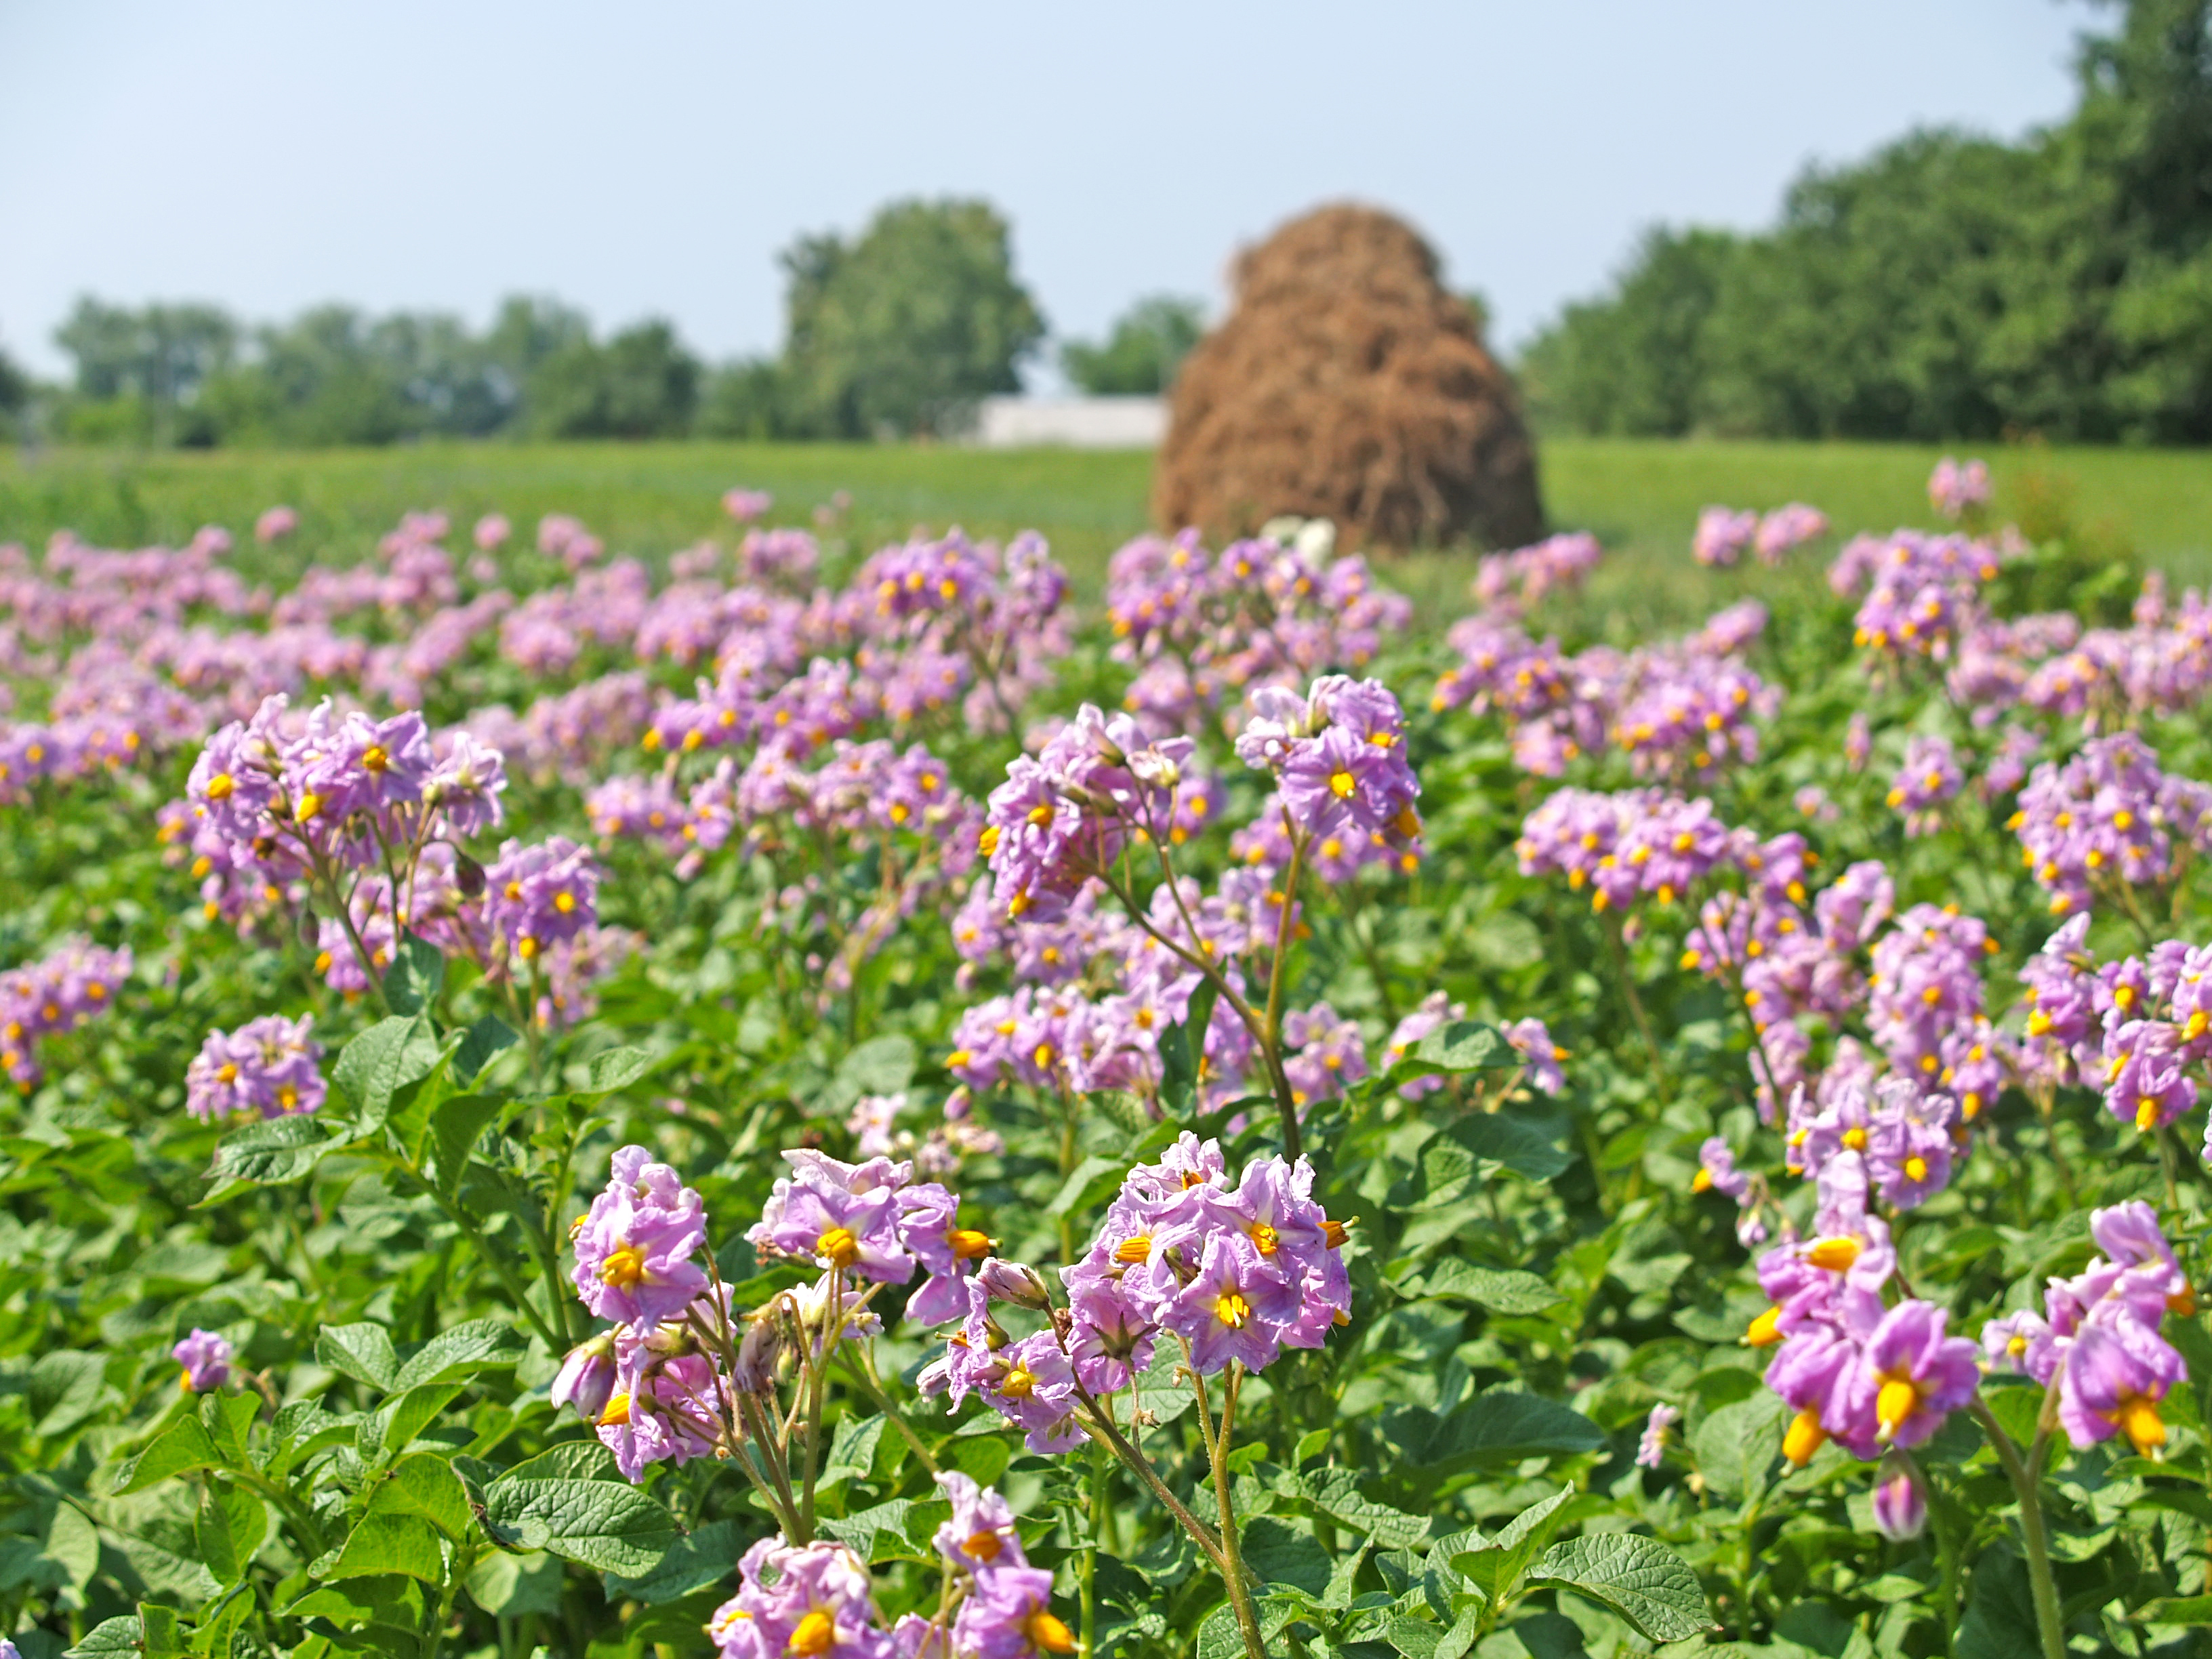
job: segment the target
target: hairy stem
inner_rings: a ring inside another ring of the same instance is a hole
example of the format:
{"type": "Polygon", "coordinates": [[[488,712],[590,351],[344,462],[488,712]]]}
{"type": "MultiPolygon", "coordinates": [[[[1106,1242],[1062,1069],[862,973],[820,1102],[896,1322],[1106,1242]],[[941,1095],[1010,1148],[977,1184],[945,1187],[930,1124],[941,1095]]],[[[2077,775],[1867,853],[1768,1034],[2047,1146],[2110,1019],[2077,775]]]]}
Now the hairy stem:
{"type": "Polygon", "coordinates": [[[2024,1462],[2019,1450],[1978,1395],[1971,1401],[1970,1409],[1981,1425],[2016,1493],[2020,1507],[2021,1528],[2043,1659],[2065,1659],[2067,1642],[2049,1553],[2047,1534],[2039,1498],[2039,1468],[2047,1447],[2047,1433],[2039,1433],[2030,1460],[2024,1462]]]}
{"type": "Polygon", "coordinates": [[[1212,1425],[1204,1381],[1193,1370],[1193,1385],[1199,1400],[1220,1520],[1222,1551],[1222,1577],[1249,1659],[1267,1659],[1238,1546],[1238,1534],[1229,1474],[1225,1462],[1233,1426],[1241,1364],[1232,1359],[1225,1376],[1222,1413],[1218,1432],[1212,1425]]]}

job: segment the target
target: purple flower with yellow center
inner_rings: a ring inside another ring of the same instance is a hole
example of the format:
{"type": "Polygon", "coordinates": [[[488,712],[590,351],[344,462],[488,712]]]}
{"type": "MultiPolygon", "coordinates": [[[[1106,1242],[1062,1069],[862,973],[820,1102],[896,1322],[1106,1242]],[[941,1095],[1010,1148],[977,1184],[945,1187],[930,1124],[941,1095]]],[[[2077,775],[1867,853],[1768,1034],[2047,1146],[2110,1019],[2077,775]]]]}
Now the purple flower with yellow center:
{"type": "Polygon", "coordinates": [[[2160,1019],[2130,1019],[2109,1030],[2103,1043],[2106,1066],[2103,1096],[2111,1115],[2147,1133],[2173,1121],[2195,1106],[2197,1085],[2187,1074],[2191,1058],[2180,1038],[2180,1028],[2160,1019]]]}
{"type": "Polygon", "coordinates": [[[1215,1375],[1234,1359],[1255,1372],[1272,1363],[1304,1311],[1300,1285],[1244,1234],[1216,1231],[1207,1237],[1194,1275],[1162,1309],[1161,1324],[1191,1342],[1194,1367],[1202,1375],[1215,1375]]]}
{"type": "Polygon", "coordinates": [[[692,1260],[705,1241],[703,1200],[698,1193],[684,1186],[672,1167],[653,1162],[647,1148],[631,1145],[614,1154],[609,1185],[572,1229],[576,1259],[572,1276],[585,1304],[595,1316],[625,1324],[650,1324],[678,1316],[708,1286],[707,1276],[692,1260]]]}
{"type": "Polygon", "coordinates": [[[939,1324],[963,1316],[968,1304],[966,1282],[978,1263],[988,1260],[998,1242],[979,1230],[957,1224],[958,1199],[937,1182],[904,1186],[896,1191],[897,1232],[901,1243],[930,1276],[908,1302],[905,1316],[924,1325],[939,1324]]]}
{"type": "Polygon", "coordinates": [[[2113,1264],[2165,1299],[2167,1310],[2186,1318],[2197,1311],[2195,1290],[2179,1264],[2150,1206],[2141,1200],[2130,1200],[2092,1212],[2091,1236],[2113,1264]]]}
{"type": "Polygon", "coordinates": [[[1294,1103],[1302,1108],[1316,1100],[1335,1098],[1348,1085],[1368,1073],[1362,1033],[1357,1021],[1340,1018],[1325,1001],[1310,1009],[1289,1012],[1283,1023],[1283,1044],[1287,1053],[1284,1070],[1292,1089],[1294,1103]]]}
{"type": "Polygon", "coordinates": [[[1877,860],[1865,860],[1852,865],[1814,899],[1814,908],[1821,935],[1832,949],[1846,953],[1870,943],[1882,924],[1893,913],[1895,886],[1884,865],[1877,860]]]}
{"type": "Polygon", "coordinates": [[[2122,1303],[2108,1302],[2101,1305],[2075,1334],[2064,1356],[2060,1383],[2059,1421],[2075,1447],[2085,1447],[2123,1433],[2139,1455],[2155,1458],[2161,1454],[2168,1435],[2159,1407],[2172,1387],[2188,1379],[2183,1358],[2151,1328],[2125,1315],[2122,1303]]]}
{"type": "Polygon", "coordinates": [[[298,769],[294,783],[296,806],[312,798],[320,805],[316,817],[336,821],[365,810],[374,811],[416,803],[435,766],[428,727],[420,713],[411,710],[380,722],[360,712],[349,714],[318,747],[320,752],[298,769]]]}
{"type": "Polygon", "coordinates": [[[866,1566],[848,1546],[824,1541],[794,1547],[774,1534],[757,1542],[739,1562],[740,1589],[715,1614],[707,1628],[723,1659],[894,1659],[898,1651],[890,1632],[881,1627],[872,1601],[872,1584],[866,1566]]]}
{"type": "Polygon", "coordinates": [[[1547,1096],[1556,1096],[1564,1091],[1566,1082],[1559,1061],[1566,1057],[1567,1051],[1554,1042],[1546,1024],[1540,1018],[1526,1017],[1499,1028],[1509,1045],[1521,1056],[1529,1085],[1547,1096]]]}
{"type": "Polygon", "coordinates": [[[1699,1147],[1699,1168],[1691,1184],[1694,1192],[1715,1191],[1732,1199],[1740,1199],[1748,1188],[1749,1178],[1736,1168],[1732,1152],[1722,1136],[1709,1137],[1699,1147]]]}
{"type": "Polygon", "coordinates": [[[804,1169],[797,1179],[778,1184],[782,1209],[768,1231],[767,1241],[786,1255],[812,1259],[821,1264],[883,1283],[902,1284],[913,1274],[915,1261],[900,1237],[900,1206],[896,1191],[887,1187],[859,1191],[814,1178],[804,1169]]]}
{"type": "Polygon", "coordinates": [[[2201,1063],[2212,1056],[2212,945],[2191,947],[2181,954],[2177,963],[2175,985],[2172,994],[2168,1016],[2180,1029],[2181,1041],[2191,1048],[2192,1057],[2201,1063]]]}
{"type": "Polygon", "coordinates": [[[500,798],[507,787],[502,751],[481,743],[465,730],[454,731],[443,742],[444,753],[422,787],[423,800],[438,810],[453,833],[466,839],[500,824],[504,812],[500,798]]]}
{"type": "Polygon", "coordinates": [[[960,1607],[952,1631],[953,1651],[973,1659],[1048,1659],[1076,1651],[1077,1642],[1068,1626],[1050,1611],[1053,1573],[1021,1565],[977,1575],[972,1592],[960,1607]]]}
{"type": "Polygon", "coordinates": [[[615,1453],[617,1467],[627,1479],[636,1482],[647,1465],[665,1461],[679,1466],[696,1458],[717,1455],[723,1443],[720,1407],[724,1385],[714,1359],[684,1326],[672,1324],[617,1332],[613,1383],[592,1422],[599,1439],[615,1453]]]}
{"type": "Polygon", "coordinates": [[[1678,1409],[1664,1402],[1652,1406],[1640,1438],[1635,1461],[1638,1465],[1648,1468],[1656,1468],[1662,1466],[1665,1449],[1672,1426],[1680,1420],[1680,1413],[1678,1409]]]}
{"type": "Polygon", "coordinates": [[[1887,796],[1888,806],[1905,815],[1907,836],[1924,836],[1941,827],[1942,816],[1938,808],[1958,793],[1964,780],[1949,739],[1939,736],[1916,736],[1908,744],[1905,760],[1887,796]]]}
{"type": "Polygon", "coordinates": [[[527,963],[555,942],[570,939],[597,921],[596,896],[600,872],[592,854],[562,836],[526,847],[511,841],[505,844],[497,860],[486,871],[485,915],[514,954],[527,963]]]}
{"type": "MultiPolygon", "coordinates": [[[[1903,1105],[1885,1102],[1869,1126],[1866,1162],[1875,1188],[1883,1201],[1902,1210],[1916,1207],[1948,1185],[1952,1158],[1952,1140],[1945,1127],[1917,1115],[1903,1105]]],[[[1884,1091],[1897,1084],[1910,1093],[1911,1084],[1892,1078],[1880,1085],[1884,1091]]]]}
{"type": "Polygon", "coordinates": [[[196,1328],[185,1338],[179,1341],[172,1350],[172,1357],[182,1368],[179,1383],[184,1391],[197,1394],[211,1392],[222,1388],[230,1381],[235,1351],[232,1343],[216,1333],[196,1328]]]}
{"type": "Polygon", "coordinates": [[[1908,1300],[1888,1310],[1868,1340],[1856,1372],[1845,1382],[1852,1412],[1872,1411],[1879,1440],[1909,1449],[1930,1438],[1951,1411],[1963,1405],[1976,1393],[1980,1376],[1974,1342],[1947,1334],[1948,1311],[1926,1302],[1908,1300]]]}
{"type": "Polygon", "coordinates": [[[1823,1322],[1810,1325],[1791,1336],[1778,1352],[1763,1375],[1766,1386],[1796,1413],[1784,1434],[1784,1455],[1802,1468],[1832,1436],[1860,1456],[1872,1455],[1875,1443],[1871,1424],[1859,1422],[1847,1409],[1848,1381],[1859,1361],[1859,1344],[1836,1326],[1823,1322]]]}
{"type": "Polygon", "coordinates": [[[974,1573],[1027,1566],[1027,1560],[1010,1504],[995,1490],[982,1486],[957,1470],[938,1474],[937,1481],[952,1507],[951,1517],[937,1529],[933,1542],[949,1561],[974,1573]]]}
{"type": "Polygon", "coordinates": [[[1035,1453],[1061,1453],[1082,1443],[1085,1436],[1074,1422],[1075,1376],[1069,1361],[1052,1331],[1045,1329],[998,1350],[992,1375],[979,1384],[979,1392],[1006,1419],[1024,1431],[1026,1447],[1035,1453]]]}
{"type": "Polygon", "coordinates": [[[942,1391],[949,1395],[951,1411],[957,1411],[970,1391],[988,1388],[1006,1367],[999,1354],[1010,1340],[990,1315],[988,1293],[971,1279],[965,1283],[969,1310],[960,1329],[947,1336],[945,1352],[917,1375],[916,1386],[925,1397],[933,1397],[942,1391]]]}

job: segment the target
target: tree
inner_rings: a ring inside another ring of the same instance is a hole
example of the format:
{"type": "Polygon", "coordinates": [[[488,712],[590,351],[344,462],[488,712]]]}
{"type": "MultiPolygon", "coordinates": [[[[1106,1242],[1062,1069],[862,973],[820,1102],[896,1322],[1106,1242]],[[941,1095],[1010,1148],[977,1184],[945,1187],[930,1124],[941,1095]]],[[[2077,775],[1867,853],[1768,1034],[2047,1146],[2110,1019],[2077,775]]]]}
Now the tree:
{"type": "Polygon", "coordinates": [[[277,441],[311,447],[387,444],[407,434],[413,425],[399,374],[395,373],[388,350],[379,351],[370,320],[349,306],[328,305],[307,311],[287,325],[263,329],[258,336],[257,371],[266,384],[266,403],[277,441]]]}
{"type": "Polygon", "coordinates": [[[0,416],[13,417],[27,405],[32,388],[30,378],[3,349],[0,348],[0,416]]]}
{"type": "Polygon", "coordinates": [[[2081,103],[2068,121],[2013,145],[1951,131],[1916,131],[1849,167],[1810,169],[1792,185],[1774,230],[1740,240],[1696,231],[1650,234],[1607,295],[1569,307],[1525,355],[1533,400],[1543,416],[1584,431],[1674,433],[1695,429],[1784,436],[1984,437],[2029,429],[2055,439],[2203,441],[2212,438],[2212,0],[2128,0],[2116,32],[2086,41],[2080,58],[2081,103]]]}
{"type": "Polygon", "coordinates": [[[1523,388],[1537,418],[1596,434],[1680,436],[1690,432],[1698,422],[1698,398],[1705,382],[1705,334],[1727,268],[1737,253],[1736,238],[1721,231],[1655,228],[1646,232],[1609,301],[1569,305],[1560,320],[1529,347],[1521,369],[1523,388]]]}
{"type": "Polygon", "coordinates": [[[586,337],[561,348],[538,365],[527,384],[531,428],[542,435],[566,438],[653,438],[680,436],[690,429],[697,399],[700,368],[665,321],[640,323],[597,346],[586,337]]]}
{"type": "Polygon", "coordinates": [[[80,399],[117,405],[113,429],[161,442],[210,441],[207,419],[184,414],[197,400],[204,386],[230,366],[240,337],[237,322],[220,308],[205,303],[154,304],[135,311],[83,295],[54,336],[57,343],[75,360],[75,386],[80,399]]]}
{"type": "Polygon", "coordinates": [[[785,410],[786,399],[783,373],[775,359],[749,356],[720,366],[706,376],[695,428],[703,436],[762,441],[787,435],[791,425],[785,410]]]}
{"type": "Polygon", "coordinates": [[[1061,364],[1069,379],[1091,395],[1158,395],[1168,390],[1182,360],[1203,335],[1203,302],[1170,295],[1154,295],[1139,300],[1116,322],[1103,346],[1072,340],[1061,349],[1061,364]]]}
{"type": "Polygon", "coordinates": [[[1042,314],[1012,271],[1009,227],[988,204],[976,200],[909,201],[886,205],[849,246],[831,235],[801,238],[782,258],[788,281],[786,368],[795,419],[803,426],[829,436],[947,432],[960,426],[982,396],[1018,390],[1018,363],[1036,348],[1045,331],[1042,314]]]}

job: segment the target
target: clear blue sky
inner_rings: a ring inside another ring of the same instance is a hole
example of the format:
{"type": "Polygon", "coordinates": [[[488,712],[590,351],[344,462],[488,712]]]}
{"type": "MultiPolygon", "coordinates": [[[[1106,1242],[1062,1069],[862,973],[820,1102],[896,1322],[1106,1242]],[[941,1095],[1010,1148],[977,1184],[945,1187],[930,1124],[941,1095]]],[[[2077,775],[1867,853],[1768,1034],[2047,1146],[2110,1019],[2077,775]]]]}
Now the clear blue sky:
{"type": "Polygon", "coordinates": [[[774,255],[801,230],[856,228],[877,204],[900,194],[981,193],[1012,219],[1018,264],[1060,336],[1094,334],[1138,294],[1171,289],[1221,302],[1221,274],[1234,247],[1319,199],[1356,195],[1408,214],[1443,250],[1453,283],[1486,292],[1508,345],[1617,266],[1638,228],[1654,221],[1761,225],[1806,161],[1852,158],[1917,122],[1951,122],[2009,136],[2068,109],[2071,40],[2099,15],[2056,0],[1479,0],[1433,3],[903,4],[469,0],[0,0],[0,344],[49,373],[63,365],[48,337],[75,297],[213,299],[258,319],[323,301],[456,310],[480,322],[507,291],[556,293],[608,325],[660,313],[711,356],[775,346],[782,289],[774,255]]]}

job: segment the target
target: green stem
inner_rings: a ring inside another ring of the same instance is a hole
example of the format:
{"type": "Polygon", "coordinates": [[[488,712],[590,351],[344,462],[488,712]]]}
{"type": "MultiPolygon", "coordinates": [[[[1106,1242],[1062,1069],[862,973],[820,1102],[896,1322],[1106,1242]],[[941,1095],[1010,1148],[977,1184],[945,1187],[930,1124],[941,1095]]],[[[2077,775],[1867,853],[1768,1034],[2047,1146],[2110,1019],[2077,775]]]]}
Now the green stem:
{"type": "MultiPolygon", "coordinates": [[[[1285,1155],[1294,1159],[1299,1155],[1299,1133],[1292,1092],[1280,1057],[1279,1046],[1267,1018],[1243,998],[1204,952],[1184,947],[1156,927],[1126,884],[1117,884],[1109,870],[1101,866],[1099,874],[1139,927],[1215,985],[1218,997],[1230,1006],[1245,1025],[1259,1049],[1285,1125],[1285,1155]]],[[[1164,848],[1154,842],[1167,890],[1194,945],[1202,939],[1184,903],[1164,848]]],[[[1285,893],[1285,917],[1291,896],[1285,893]]]]}
{"type": "Polygon", "coordinates": [[[1199,1400],[1220,1519],[1222,1553],[1222,1577],[1249,1659],[1267,1659],[1238,1545],[1238,1531],[1225,1460],[1233,1425],[1241,1364],[1232,1360],[1226,1375],[1222,1414],[1218,1434],[1212,1426],[1203,1379],[1194,1371],[1193,1385],[1199,1400]]]}
{"type": "MultiPolygon", "coordinates": [[[[2080,1207],[2073,1172],[2060,1142],[2056,1124],[2053,1091],[2048,1083],[2038,1085],[2031,1095],[2045,1131],[2047,1149],[2050,1153],[2069,1210],[2080,1207]]],[[[2024,1191],[2027,1184],[2024,1180],[2021,1184],[2024,1191]]]]}
{"type": "Polygon", "coordinates": [[[1210,1528],[1176,1497],[1146,1457],[1122,1434],[1103,1407],[1078,1383],[1076,1391],[1090,1411],[1089,1419],[1078,1417],[1078,1424],[1096,1438],[1103,1438],[1170,1511],[1218,1571],[1224,1563],[1220,1544],[1210,1528]]]}
{"type": "Polygon", "coordinates": [[[1929,1521],[1935,1533],[1939,1569],[1940,1627],[1942,1633],[1947,1654],[1952,1651],[1960,1616],[1960,1595],[1958,1540],[1946,1521],[1943,1505],[1931,1496],[1929,1506],[1929,1521]]]}
{"type": "Polygon", "coordinates": [[[307,1545],[310,1561],[323,1553],[327,1547],[323,1531],[309,1509],[287,1487],[257,1471],[235,1471],[237,1478],[259,1492],[279,1509],[299,1533],[302,1542],[307,1545]]]}
{"type": "Polygon", "coordinates": [[[1600,926],[1608,940],[1626,1003],[1656,1074],[1663,1085],[1666,1075],[1665,1063],[1635,985],[1633,973],[1618,925],[1609,920],[1600,926]]]}
{"type": "Polygon", "coordinates": [[[1104,1448],[1094,1442],[1089,1505],[1089,1534],[1082,1554],[1079,1569],[1081,1621],[1080,1659],[1094,1659],[1097,1629],[1096,1579],[1100,1536],[1105,1522],[1109,1466],[1104,1448]]]}
{"type": "Polygon", "coordinates": [[[743,1470],[769,1505],[787,1538],[796,1539],[799,1526],[795,1500],[764,1411],[757,1401],[749,1395],[740,1396],[738,1408],[746,1423],[752,1442],[759,1449],[758,1462],[774,1484],[772,1490],[755,1470],[752,1461],[741,1445],[736,1453],[743,1470]]]}
{"type": "Polygon", "coordinates": [[[392,1012],[385,989],[382,978],[351,917],[349,899],[338,894],[334,878],[326,883],[326,895],[331,901],[338,920],[378,1006],[387,1017],[392,1012]]]}
{"type": "Polygon", "coordinates": [[[902,1435],[933,1477],[941,1472],[942,1466],[921,1435],[891,1399],[875,1374],[872,1361],[863,1353],[857,1360],[850,1361],[850,1372],[861,1389],[902,1435]]]}
{"type": "Polygon", "coordinates": [[[1740,1640],[1747,1644],[1751,1641],[1753,1610],[1752,1584],[1754,1570],[1753,1544],[1760,1506],[1755,1498],[1747,1504],[1741,1524],[1742,1534],[1737,1574],[1739,1599],[1738,1622],[1740,1640]]]}
{"type": "Polygon", "coordinates": [[[2039,1432],[2029,1461],[2024,1462],[2017,1448],[1978,1395],[1969,1406],[1992,1444],[2018,1498],[2032,1595],[2044,1659],[2065,1659],[2066,1642],[2063,1618],[2050,1559],[2046,1529],[2039,1499],[2039,1468],[2047,1448],[2047,1433],[2039,1432]]]}
{"type": "Polygon", "coordinates": [[[491,1269],[526,1319],[554,1352],[562,1351],[567,1346],[564,1337],[556,1332],[528,1302],[526,1287],[480,1227],[472,1224],[440,1188],[411,1167],[395,1159],[390,1164],[430,1199],[465,1237],[473,1241],[477,1255],[491,1269]]]}
{"type": "Polygon", "coordinates": [[[1304,868],[1304,839],[1295,832],[1285,811],[1285,824],[1291,837],[1291,857],[1285,883],[1275,947],[1271,963],[1265,1016],[1263,1048],[1275,1086],[1282,1122],[1285,1158],[1294,1163],[1300,1155],[1300,1129],[1297,1107],[1281,1060],[1280,1011],[1297,894],[1304,868]]]}

